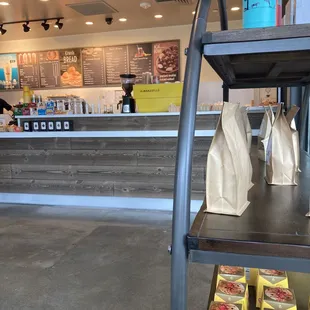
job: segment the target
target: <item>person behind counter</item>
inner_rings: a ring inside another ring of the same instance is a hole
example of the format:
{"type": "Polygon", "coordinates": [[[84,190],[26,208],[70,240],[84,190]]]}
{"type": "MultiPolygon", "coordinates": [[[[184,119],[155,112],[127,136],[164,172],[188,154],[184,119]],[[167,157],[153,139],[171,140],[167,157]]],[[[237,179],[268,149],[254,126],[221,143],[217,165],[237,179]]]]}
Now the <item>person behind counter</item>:
{"type": "Polygon", "coordinates": [[[8,111],[12,111],[12,112],[14,111],[14,107],[13,107],[10,105],[4,100],[0,98],[0,115],[4,113],[4,109],[8,111]]]}

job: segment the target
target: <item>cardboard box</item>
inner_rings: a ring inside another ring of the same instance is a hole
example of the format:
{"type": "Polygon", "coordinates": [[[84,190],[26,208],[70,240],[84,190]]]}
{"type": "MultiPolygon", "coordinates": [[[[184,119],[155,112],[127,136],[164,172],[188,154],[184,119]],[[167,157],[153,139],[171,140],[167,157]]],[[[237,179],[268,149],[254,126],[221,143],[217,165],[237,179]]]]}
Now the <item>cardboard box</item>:
{"type": "Polygon", "coordinates": [[[181,106],[181,100],[183,88],[183,83],[170,83],[168,84],[139,84],[134,86],[134,92],[133,97],[136,99],[137,109],[139,113],[156,112],[167,112],[170,104],[173,104],[177,106],[181,106]]]}
{"type": "Polygon", "coordinates": [[[238,304],[226,303],[222,302],[218,302],[212,301],[210,305],[209,310],[242,310],[242,305],[238,304]]]}
{"type": "Polygon", "coordinates": [[[242,283],[246,283],[246,277],[245,268],[241,267],[237,267],[220,265],[218,269],[217,280],[217,286],[220,280],[223,280],[237,282],[242,283]]]}
{"type": "Polygon", "coordinates": [[[242,305],[242,310],[247,310],[249,301],[248,300],[249,293],[248,292],[248,285],[245,283],[241,283],[228,281],[220,280],[217,286],[214,298],[214,301],[238,304],[242,305]]]}
{"type": "Polygon", "coordinates": [[[263,295],[263,288],[264,286],[273,287],[288,288],[288,279],[287,274],[285,271],[273,270],[263,269],[259,269],[258,271],[256,289],[256,307],[260,308],[263,295]]]}
{"type": "Polygon", "coordinates": [[[261,309],[271,309],[292,310],[297,310],[296,301],[295,295],[293,290],[288,288],[271,287],[265,286],[264,285],[263,290],[261,309]]]}

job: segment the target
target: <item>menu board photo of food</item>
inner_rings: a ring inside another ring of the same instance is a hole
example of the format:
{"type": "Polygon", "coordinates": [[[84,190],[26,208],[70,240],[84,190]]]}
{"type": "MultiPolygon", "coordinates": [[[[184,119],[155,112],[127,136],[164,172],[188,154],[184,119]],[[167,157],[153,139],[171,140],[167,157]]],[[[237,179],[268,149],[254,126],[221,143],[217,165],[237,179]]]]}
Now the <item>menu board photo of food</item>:
{"type": "Polygon", "coordinates": [[[179,81],[179,74],[180,52],[180,41],[176,40],[177,41],[162,42],[153,44],[153,72],[154,76],[159,76],[160,82],[162,83],[179,81]]]}
{"type": "Polygon", "coordinates": [[[38,54],[35,52],[23,52],[25,53],[21,53],[17,54],[19,72],[20,82],[21,87],[28,86],[32,88],[38,88],[40,87],[39,80],[39,64],[38,54]]]}
{"type": "Polygon", "coordinates": [[[0,88],[6,90],[14,89],[19,88],[19,77],[18,72],[17,55],[15,54],[1,54],[0,57],[0,88]]]}
{"type": "Polygon", "coordinates": [[[63,87],[82,87],[83,85],[82,73],[81,64],[81,56],[80,49],[65,49],[67,50],[62,50],[58,53],[60,53],[61,85],[63,87]]]}

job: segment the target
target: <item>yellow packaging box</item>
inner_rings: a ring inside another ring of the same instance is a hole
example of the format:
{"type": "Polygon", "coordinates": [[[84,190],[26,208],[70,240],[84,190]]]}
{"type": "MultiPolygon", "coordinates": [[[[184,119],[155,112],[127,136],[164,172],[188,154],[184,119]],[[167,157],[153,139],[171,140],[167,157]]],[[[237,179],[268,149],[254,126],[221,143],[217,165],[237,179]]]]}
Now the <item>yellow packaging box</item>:
{"type": "Polygon", "coordinates": [[[228,281],[220,280],[218,284],[215,292],[214,301],[238,304],[242,305],[242,310],[247,310],[249,301],[248,300],[249,295],[248,290],[248,285],[245,283],[241,283],[228,281]]]}
{"type": "Polygon", "coordinates": [[[172,104],[179,106],[181,105],[181,97],[179,98],[168,98],[148,99],[136,99],[137,111],[140,113],[165,112],[168,112],[169,105],[172,104]]]}
{"type": "Polygon", "coordinates": [[[261,308],[261,310],[266,309],[271,309],[292,310],[297,310],[296,301],[295,295],[293,290],[288,288],[271,287],[265,286],[264,285],[263,290],[261,308]]]}
{"type": "Polygon", "coordinates": [[[246,268],[248,267],[245,268],[246,274],[246,279],[249,286],[256,286],[258,270],[257,268],[246,268]]]}
{"type": "Polygon", "coordinates": [[[137,108],[140,113],[153,112],[167,112],[170,104],[173,104],[177,106],[181,106],[181,100],[183,88],[183,83],[168,83],[166,84],[140,84],[134,85],[134,91],[133,96],[136,100],[137,108]]]}
{"type": "Polygon", "coordinates": [[[256,293],[256,307],[260,308],[263,294],[263,288],[264,286],[273,287],[288,288],[288,279],[287,274],[285,271],[273,270],[263,269],[259,269],[258,272],[257,276],[256,293]]]}
{"type": "Polygon", "coordinates": [[[220,280],[223,280],[237,282],[246,283],[246,277],[245,268],[241,267],[238,267],[221,265],[218,267],[217,282],[217,286],[220,280]]]}
{"type": "Polygon", "coordinates": [[[218,302],[212,301],[209,307],[209,310],[242,310],[242,305],[238,304],[226,303],[222,302],[218,302]]]}

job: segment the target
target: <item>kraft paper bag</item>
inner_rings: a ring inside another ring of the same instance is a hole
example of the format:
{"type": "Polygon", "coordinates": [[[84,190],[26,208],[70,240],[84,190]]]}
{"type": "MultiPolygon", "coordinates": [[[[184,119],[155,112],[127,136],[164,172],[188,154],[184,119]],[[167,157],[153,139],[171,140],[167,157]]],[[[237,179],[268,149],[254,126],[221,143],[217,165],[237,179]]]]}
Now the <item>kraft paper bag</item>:
{"type": "Polygon", "coordinates": [[[300,152],[299,135],[298,131],[296,129],[296,124],[294,119],[298,112],[299,112],[300,108],[296,106],[293,106],[287,114],[286,117],[287,120],[290,125],[292,133],[293,142],[293,146],[295,158],[295,163],[297,171],[301,172],[300,167],[300,152]]]}
{"type": "Polygon", "coordinates": [[[267,151],[266,178],[267,183],[273,185],[297,185],[297,173],[298,167],[296,159],[297,154],[294,149],[294,137],[293,139],[294,132],[291,128],[284,113],[282,103],[278,108],[275,121],[274,122],[268,144],[267,151]]]}
{"type": "Polygon", "coordinates": [[[247,109],[246,107],[241,107],[240,109],[242,116],[243,122],[246,138],[248,149],[249,154],[251,150],[252,140],[252,131],[250,123],[248,116],[247,109]]]}
{"type": "Polygon", "coordinates": [[[263,161],[266,161],[267,148],[269,139],[271,133],[272,125],[274,121],[274,114],[271,107],[269,107],[269,108],[265,110],[265,113],[261,124],[259,133],[258,138],[258,158],[263,161]]]}
{"type": "Polygon", "coordinates": [[[252,169],[245,132],[242,121],[242,115],[238,104],[227,103],[225,102],[223,108],[216,130],[214,137],[209,150],[207,162],[206,177],[206,201],[207,207],[205,211],[206,212],[230,215],[241,216],[249,204],[248,199],[248,191],[251,185],[252,169]]]}

